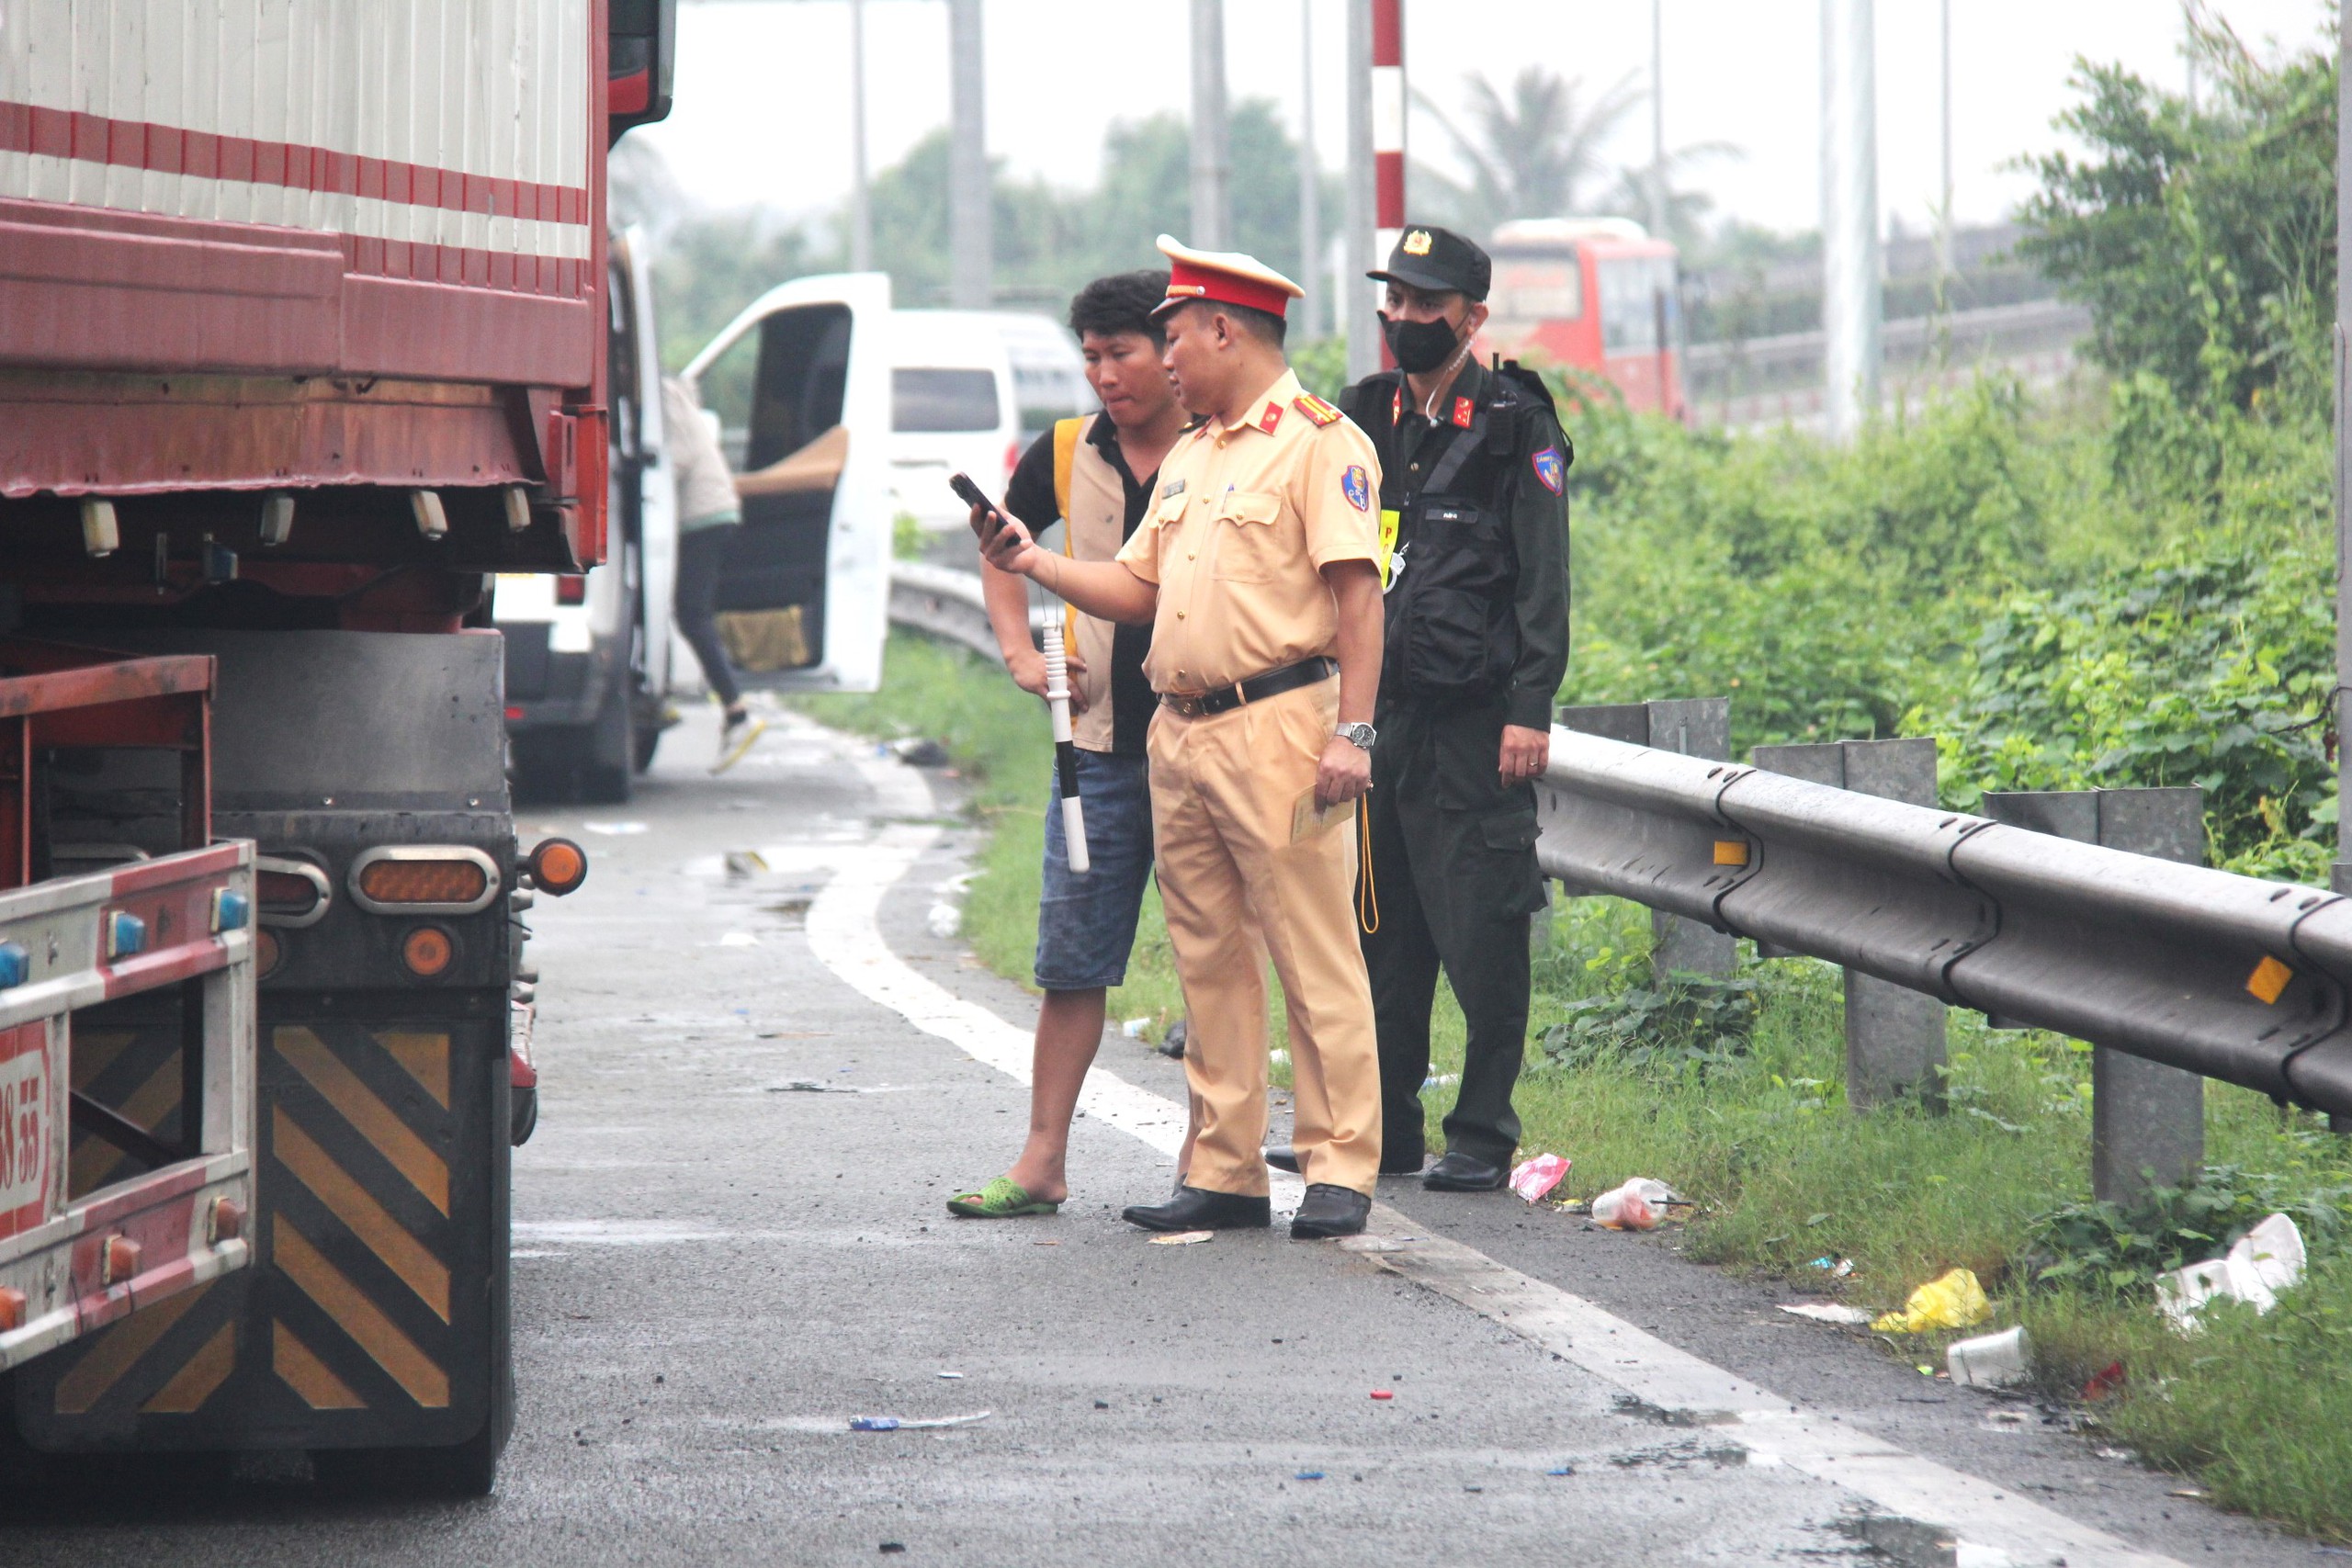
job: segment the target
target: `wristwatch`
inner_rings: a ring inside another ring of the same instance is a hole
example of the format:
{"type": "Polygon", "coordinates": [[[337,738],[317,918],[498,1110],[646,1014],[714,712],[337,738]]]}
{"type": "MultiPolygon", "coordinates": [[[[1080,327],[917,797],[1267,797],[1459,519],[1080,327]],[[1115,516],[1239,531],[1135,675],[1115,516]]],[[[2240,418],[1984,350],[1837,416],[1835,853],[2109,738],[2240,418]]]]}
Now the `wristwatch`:
{"type": "Polygon", "coordinates": [[[1376,738],[1376,729],[1369,723],[1339,724],[1335,732],[1337,738],[1347,740],[1367,753],[1373,750],[1376,738]]]}

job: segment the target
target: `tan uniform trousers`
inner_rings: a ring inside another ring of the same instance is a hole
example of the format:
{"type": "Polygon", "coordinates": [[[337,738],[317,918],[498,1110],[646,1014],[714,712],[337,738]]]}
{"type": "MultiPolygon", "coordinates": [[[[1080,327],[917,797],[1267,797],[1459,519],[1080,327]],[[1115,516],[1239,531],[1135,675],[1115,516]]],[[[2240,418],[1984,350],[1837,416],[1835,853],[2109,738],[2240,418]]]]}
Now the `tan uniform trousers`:
{"type": "Polygon", "coordinates": [[[1265,1196],[1268,1067],[1267,997],[1258,932],[1286,992],[1295,1118],[1294,1139],[1306,1179],[1371,1193],[1376,1178],[1382,1128],[1374,1019],[1352,905],[1357,839],[1352,815],[1292,838],[1299,801],[1312,794],[1320,756],[1335,728],[1339,682],[1335,678],[1213,716],[1189,719],[1163,706],[1154,716],[1148,739],[1158,879],[1189,1017],[1186,1072],[1203,1115],[1186,1183],[1210,1191],[1265,1196]]]}

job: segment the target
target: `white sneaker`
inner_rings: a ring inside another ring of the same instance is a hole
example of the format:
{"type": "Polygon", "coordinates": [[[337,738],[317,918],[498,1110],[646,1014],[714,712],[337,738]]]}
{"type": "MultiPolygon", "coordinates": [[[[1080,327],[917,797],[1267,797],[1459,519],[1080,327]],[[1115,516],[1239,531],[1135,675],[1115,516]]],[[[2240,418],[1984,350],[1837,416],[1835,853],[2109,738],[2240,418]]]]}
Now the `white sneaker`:
{"type": "Polygon", "coordinates": [[[747,714],[741,716],[724,719],[719,741],[718,758],[710,772],[715,776],[724,773],[741,761],[768,728],[767,719],[747,714]]]}

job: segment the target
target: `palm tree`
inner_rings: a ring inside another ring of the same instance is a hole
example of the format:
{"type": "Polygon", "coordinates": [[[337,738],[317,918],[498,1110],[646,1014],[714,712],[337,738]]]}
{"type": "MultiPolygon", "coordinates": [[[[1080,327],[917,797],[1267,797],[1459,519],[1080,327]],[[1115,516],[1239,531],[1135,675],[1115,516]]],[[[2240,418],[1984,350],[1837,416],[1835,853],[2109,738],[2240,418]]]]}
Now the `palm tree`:
{"type": "Polygon", "coordinates": [[[1630,74],[1587,104],[1581,79],[1565,79],[1537,64],[1522,68],[1505,95],[1482,74],[1465,79],[1465,130],[1424,95],[1415,92],[1415,103],[1442,130],[1469,176],[1465,181],[1426,164],[1415,165],[1416,190],[1431,193],[1430,209],[1477,237],[1489,234],[1497,224],[1517,218],[1558,217],[1577,212],[1586,184],[1606,173],[1600,150],[1620,121],[1643,100],[1630,74]]]}

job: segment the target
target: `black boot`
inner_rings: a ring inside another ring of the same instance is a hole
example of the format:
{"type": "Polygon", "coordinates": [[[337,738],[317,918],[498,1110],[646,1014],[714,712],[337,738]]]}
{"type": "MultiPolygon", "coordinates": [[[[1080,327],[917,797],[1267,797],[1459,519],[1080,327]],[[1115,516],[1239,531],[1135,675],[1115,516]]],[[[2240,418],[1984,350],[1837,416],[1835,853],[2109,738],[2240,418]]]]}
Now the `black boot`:
{"type": "Polygon", "coordinates": [[[1129,1206],[1121,1213],[1125,1221],[1146,1230],[1170,1232],[1235,1228],[1266,1228],[1272,1222],[1269,1198],[1225,1193],[1182,1185],[1170,1201],[1159,1204],[1129,1206]]]}
{"type": "Polygon", "coordinates": [[[1372,1201],[1370,1196],[1331,1184],[1315,1183],[1308,1185],[1306,1195],[1291,1224],[1292,1239],[1323,1239],[1361,1234],[1365,1227],[1372,1201]]]}

